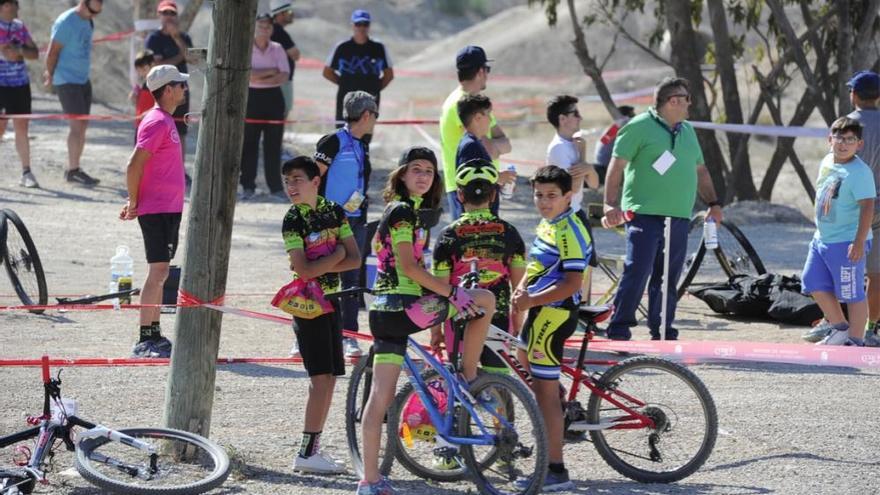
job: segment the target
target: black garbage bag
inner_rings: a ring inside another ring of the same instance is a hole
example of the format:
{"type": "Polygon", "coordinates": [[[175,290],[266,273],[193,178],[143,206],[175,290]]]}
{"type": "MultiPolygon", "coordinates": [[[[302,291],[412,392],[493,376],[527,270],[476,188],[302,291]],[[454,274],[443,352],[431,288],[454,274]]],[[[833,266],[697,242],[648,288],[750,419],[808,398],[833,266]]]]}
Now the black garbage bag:
{"type": "Polygon", "coordinates": [[[792,324],[809,326],[816,320],[822,317],[821,311],[816,303],[809,297],[802,294],[800,279],[796,276],[786,276],[778,274],[764,274],[759,276],[735,275],[726,282],[708,286],[688,292],[705,302],[716,313],[727,314],[745,318],[770,320],[792,324]]]}

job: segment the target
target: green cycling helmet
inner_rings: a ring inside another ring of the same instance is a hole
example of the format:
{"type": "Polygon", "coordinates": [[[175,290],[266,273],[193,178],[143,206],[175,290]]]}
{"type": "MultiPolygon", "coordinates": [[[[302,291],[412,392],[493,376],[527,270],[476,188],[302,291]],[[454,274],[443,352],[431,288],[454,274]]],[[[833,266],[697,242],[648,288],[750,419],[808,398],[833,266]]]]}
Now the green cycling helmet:
{"type": "Polygon", "coordinates": [[[477,180],[482,180],[486,181],[490,184],[496,184],[499,175],[497,169],[493,163],[484,159],[476,158],[468,161],[458,166],[456,170],[456,182],[457,186],[465,186],[471,182],[477,180]]]}

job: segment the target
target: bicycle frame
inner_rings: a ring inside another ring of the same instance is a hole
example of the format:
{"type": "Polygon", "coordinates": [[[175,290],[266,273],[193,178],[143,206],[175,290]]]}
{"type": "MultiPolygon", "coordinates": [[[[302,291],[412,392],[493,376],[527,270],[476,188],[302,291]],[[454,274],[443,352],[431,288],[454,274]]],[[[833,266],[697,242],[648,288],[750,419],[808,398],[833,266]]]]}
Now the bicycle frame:
{"type": "MultiPolygon", "coordinates": [[[[433,398],[427,391],[428,387],[414,361],[407,352],[404,356],[404,366],[407,371],[408,378],[420,399],[437,431],[438,438],[451,445],[495,445],[495,436],[490,433],[475,412],[474,405],[479,403],[461,384],[458,378],[417,342],[409,336],[407,345],[411,350],[415,351],[428,367],[432,367],[449,386],[449,395],[447,401],[445,414],[440,412],[433,398]],[[476,422],[481,434],[477,436],[460,437],[452,435],[454,411],[457,403],[464,407],[476,422]]],[[[512,427],[506,418],[491,410],[487,409],[492,415],[506,427],[512,427]]]]}

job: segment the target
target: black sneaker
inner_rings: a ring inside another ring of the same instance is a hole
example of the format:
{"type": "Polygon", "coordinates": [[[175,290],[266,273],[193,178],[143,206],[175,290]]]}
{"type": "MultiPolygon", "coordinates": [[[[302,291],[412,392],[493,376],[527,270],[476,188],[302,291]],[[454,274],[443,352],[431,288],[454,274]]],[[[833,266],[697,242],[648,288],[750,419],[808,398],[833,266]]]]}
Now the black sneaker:
{"type": "Polygon", "coordinates": [[[90,176],[84,172],[79,168],[76,169],[65,171],[64,176],[67,182],[73,183],[77,183],[86,186],[95,186],[101,181],[90,176]]]}

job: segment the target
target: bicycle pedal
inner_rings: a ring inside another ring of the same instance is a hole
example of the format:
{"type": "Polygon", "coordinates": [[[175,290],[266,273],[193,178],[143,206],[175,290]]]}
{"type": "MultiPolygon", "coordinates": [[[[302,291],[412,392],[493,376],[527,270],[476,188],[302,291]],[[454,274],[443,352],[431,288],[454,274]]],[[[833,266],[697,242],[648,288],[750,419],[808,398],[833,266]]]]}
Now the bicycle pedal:
{"type": "Polygon", "coordinates": [[[457,457],[459,453],[458,448],[450,446],[446,446],[433,449],[432,453],[437,457],[442,458],[447,462],[452,460],[457,457]]]}

